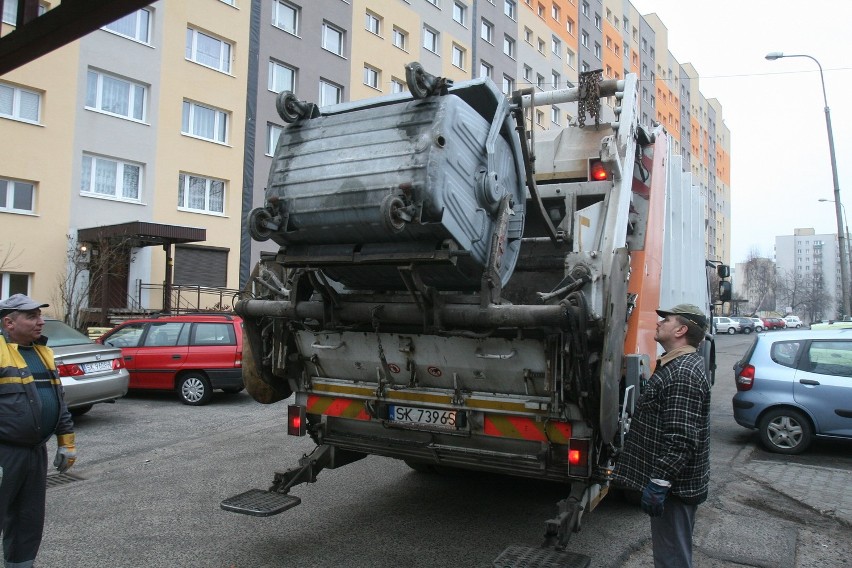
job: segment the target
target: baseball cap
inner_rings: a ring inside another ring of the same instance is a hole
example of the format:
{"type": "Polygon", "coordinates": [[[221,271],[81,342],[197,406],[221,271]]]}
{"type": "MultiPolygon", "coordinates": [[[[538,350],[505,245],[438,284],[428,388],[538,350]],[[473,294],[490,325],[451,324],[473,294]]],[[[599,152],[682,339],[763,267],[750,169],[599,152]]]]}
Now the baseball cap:
{"type": "Polygon", "coordinates": [[[700,308],[691,304],[679,304],[669,309],[657,309],[656,312],[660,317],[664,317],[668,315],[675,315],[683,317],[705,329],[707,325],[707,318],[700,308]]]}
{"type": "Polygon", "coordinates": [[[0,313],[7,313],[13,311],[25,311],[49,307],[49,304],[37,302],[25,294],[17,293],[4,300],[0,301],[0,313]]]}

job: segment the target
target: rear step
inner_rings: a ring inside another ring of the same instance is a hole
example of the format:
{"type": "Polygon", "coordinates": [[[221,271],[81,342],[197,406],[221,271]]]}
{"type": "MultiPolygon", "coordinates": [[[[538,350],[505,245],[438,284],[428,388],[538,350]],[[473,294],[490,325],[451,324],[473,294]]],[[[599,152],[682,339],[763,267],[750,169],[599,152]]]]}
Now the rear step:
{"type": "Polygon", "coordinates": [[[549,548],[533,548],[516,545],[509,545],[492,564],[494,568],[586,568],[590,566],[591,558],[585,555],[564,551],[559,551],[549,548]]]}
{"type": "Polygon", "coordinates": [[[264,517],[275,515],[301,504],[301,499],[292,495],[257,489],[253,489],[224,500],[220,503],[220,507],[224,510],[253,516],[264,517]]]}

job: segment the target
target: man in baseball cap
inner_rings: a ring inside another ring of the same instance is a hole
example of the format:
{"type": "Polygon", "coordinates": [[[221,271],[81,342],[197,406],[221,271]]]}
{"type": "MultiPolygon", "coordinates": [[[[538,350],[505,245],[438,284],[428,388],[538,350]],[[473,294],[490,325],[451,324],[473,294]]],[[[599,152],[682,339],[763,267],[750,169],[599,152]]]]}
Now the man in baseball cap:
{"type": "Polygon", "coordinates": [[[3,555],[5,566],[32,567],[42,540],[46,501],[47,459],[46,443],[53,434],[57,436],[57,451],[53,465],[62,473],[72,466],[76,459],[75,436],[71,416],[64,401],[61,382],[55,366],[54,355],[42,333],[44,322],[40,309],[49,306],[22,294],[15,294],[0,302],[0,435],[0,465],[3,479],[0,485],[0,525],[3,531],[3,555]]]}
{"type": "Polygon", "coordinates": [[[667,310],[657,309],[656,312],[660,317],[664,318],[669,315],[675,315],[684,318],[706,330],[708,321],[706,316],[699,307],[691,304],[679,304],[667,310]]]}

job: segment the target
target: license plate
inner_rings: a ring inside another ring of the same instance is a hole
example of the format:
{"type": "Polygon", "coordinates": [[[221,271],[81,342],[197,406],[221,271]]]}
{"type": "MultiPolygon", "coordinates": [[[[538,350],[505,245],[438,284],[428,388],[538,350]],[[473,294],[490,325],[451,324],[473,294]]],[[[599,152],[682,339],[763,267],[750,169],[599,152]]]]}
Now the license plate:
{"type": "Polygon", "coordinates": [[[404,406],[390,405],[389,410],[389,420],[393,422],[409,424],[415,424],[442,428],[455,429],[457,422],[457,411],[428,409],[404,406]]]}
{"type": "Polygon", "coordinates": [[[108,371],[112,369],[112,361],[98,361],[100,362],[86,363],[82,365],[82,366],[85,373],[92,373],[97,372],[108,371]]]}

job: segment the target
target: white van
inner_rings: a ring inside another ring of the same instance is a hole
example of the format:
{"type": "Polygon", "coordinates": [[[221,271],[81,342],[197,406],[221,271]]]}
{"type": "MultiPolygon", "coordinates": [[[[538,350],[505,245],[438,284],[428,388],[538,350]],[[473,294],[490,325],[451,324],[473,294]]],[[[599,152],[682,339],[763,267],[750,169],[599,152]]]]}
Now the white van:
{"type": "Polygon", "coordinates": [[[798,316],[791,316],[784,317],[783,319],[786,328],[799,328],[803,327],[803,323],[798,316]]]}

